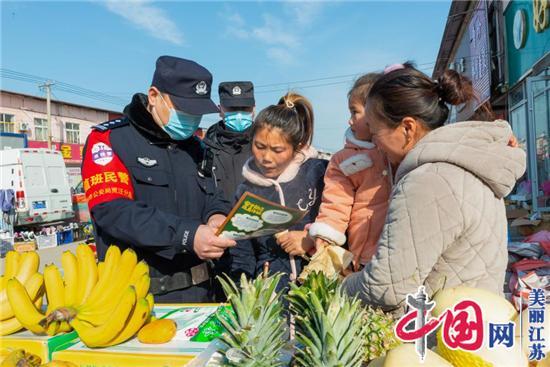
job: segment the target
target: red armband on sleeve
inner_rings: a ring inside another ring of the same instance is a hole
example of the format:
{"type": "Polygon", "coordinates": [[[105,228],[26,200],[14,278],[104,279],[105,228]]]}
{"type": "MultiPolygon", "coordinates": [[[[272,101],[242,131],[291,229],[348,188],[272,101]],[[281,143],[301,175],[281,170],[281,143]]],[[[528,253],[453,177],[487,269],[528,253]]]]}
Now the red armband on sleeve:
{"type": "Polygon", "coordinates": [[[90,211],[95,205],[120,198],[134,200],[134,191],[128,169],[124,165],[112,148],[110,140],[110,136],[111,130],[103,131],[92,130],[91,134],[89,135],[84,155],[82,171],[83,182],[83,186],[90,211]]]}

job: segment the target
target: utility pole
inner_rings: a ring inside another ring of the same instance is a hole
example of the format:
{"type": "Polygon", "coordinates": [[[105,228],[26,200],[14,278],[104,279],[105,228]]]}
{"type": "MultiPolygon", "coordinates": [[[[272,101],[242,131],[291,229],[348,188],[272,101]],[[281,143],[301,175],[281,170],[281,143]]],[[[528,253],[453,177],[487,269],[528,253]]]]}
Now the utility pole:
{"type": "Polygon", "coordinates": [[[46,97],[47,107],[46,105],[47,113],[47,120],[48,142],[48,149],[52,149],[52,137],[51,116],[51,86],[55,84],[50,81],[48,81],[38,87],[43,88],[46,92],[46,97]]]}

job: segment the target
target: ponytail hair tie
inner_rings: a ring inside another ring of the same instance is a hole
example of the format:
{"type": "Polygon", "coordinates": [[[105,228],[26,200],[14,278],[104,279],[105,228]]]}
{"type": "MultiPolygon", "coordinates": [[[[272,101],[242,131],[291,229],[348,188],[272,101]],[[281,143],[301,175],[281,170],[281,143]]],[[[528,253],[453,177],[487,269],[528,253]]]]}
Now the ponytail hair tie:
{"type": "Polygon", "coordinates": [[[405,67],[403,64],[397,63],[395,64],[393,64],[386,67],[383,72],[384,75],[396,70],[405,69],[405,67]]]}
{"type": "Polygon", "coordinates": [[[293,102],[289,100],[285,100],[285,103],[286,107],[290,108],[291,109],[295,107],[294,103],[293,102]]]}

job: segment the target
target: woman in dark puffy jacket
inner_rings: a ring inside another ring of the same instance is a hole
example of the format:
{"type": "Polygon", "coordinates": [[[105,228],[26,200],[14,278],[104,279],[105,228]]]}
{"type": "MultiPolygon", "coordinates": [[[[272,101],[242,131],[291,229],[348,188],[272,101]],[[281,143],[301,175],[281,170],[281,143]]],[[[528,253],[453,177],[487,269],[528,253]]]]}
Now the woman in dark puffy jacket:
{"type": "Polygon", "coordinates": [[[318,212],[323,186],[323,179],[327,164],[325,160],[317,159],[317,152],[310,145],[312,141],[314,117],[310,102],[302,96],[292,93],[288,93],[280,99],[277,105],[272,105],[261,111],[255,120],[253,131],[252,155],[243,168],[243,175],[246,181],[239,186],[236,193],[236,200],[247,191],[288,207],[308,211],[304,218],[287,232],[281,233],[275,236],[265,236],[249,240],[238,241],[237,247],[230,249],[231,265],[231,276],[238,279],[241,273],[245,273],[249,278],[261,272],[265,263],[269,262],[269,270],[271,274],[278,272],[284,273],[279,289],[287,286],[289,280],[294,280],[301,271],[305,260],[302,256],[315,247],[304,228],[306,224],[314,222],[318,212]]]}

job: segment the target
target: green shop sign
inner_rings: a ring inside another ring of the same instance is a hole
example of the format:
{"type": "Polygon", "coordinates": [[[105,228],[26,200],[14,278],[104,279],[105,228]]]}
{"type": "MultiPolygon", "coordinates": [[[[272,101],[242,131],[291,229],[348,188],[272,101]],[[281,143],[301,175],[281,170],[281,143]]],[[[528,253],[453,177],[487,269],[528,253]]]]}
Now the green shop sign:
{"type": "Polygon", "coordinates": [[[550,51],[550,0],[533,0],[531,1],[511,1],[505,11],[506,37],[506,41],[508,56],[508,78],[510,86],[516,84],[521,77],[539,60],[550,51]]]}

